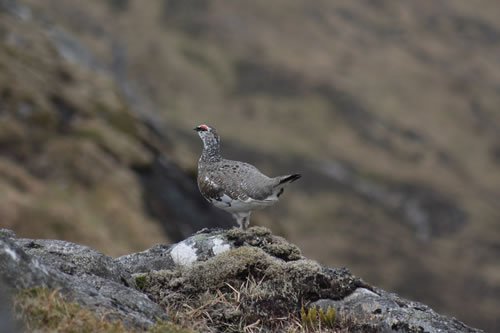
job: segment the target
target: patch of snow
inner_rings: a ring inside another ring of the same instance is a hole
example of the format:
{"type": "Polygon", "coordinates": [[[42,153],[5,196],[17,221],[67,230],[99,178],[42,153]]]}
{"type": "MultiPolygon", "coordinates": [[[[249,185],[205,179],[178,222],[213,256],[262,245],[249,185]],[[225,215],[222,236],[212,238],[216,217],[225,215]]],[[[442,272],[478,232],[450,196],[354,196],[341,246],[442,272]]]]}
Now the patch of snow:
{"type": "Polygon", "coordinates": [[[230,250],[231,246],[223,241],[222,239],[218,238],[214,238],[213,241],[213,245],[212,250],[215,256],[219,254],[227,251],[230,250]]]}
{"type": "Polygon", "coordinates": [[[181,242],[174,246],[171,251],[170,254],[174,262],[179,265],[188,266],[197,261],[198,257],[196,253],[196,249],[191,245],[186,244],[185,242],[181,242]]]}

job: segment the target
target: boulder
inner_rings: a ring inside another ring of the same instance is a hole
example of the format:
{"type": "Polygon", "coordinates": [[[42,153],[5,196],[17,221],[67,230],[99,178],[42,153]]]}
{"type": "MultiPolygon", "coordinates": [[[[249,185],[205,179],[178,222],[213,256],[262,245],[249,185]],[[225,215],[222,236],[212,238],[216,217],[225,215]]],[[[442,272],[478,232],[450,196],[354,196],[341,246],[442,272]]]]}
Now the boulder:
{"type": "Polygon", "coordinates": [[[0,279],[5,286],[19,290],[38,287],[58,289],[71,300],[94,309],[99,313],[106,313],[108,318],[121,320],[131,327],[145,328],[150,326],[158,319],[167,318],[161,307],[152,301],[145,295],[129,285],[127,279],[130,275],[126,269],[114,263],[112,259],[88,248],[68,242],[52,240],[28,240],[9,237],[7,232],[1,232],[0,237],[0,279]],[[104,263],[108,263],[110,267],[106,268],[104,263]],[[116,276],[110,273],[115,272],[116,276]]]}

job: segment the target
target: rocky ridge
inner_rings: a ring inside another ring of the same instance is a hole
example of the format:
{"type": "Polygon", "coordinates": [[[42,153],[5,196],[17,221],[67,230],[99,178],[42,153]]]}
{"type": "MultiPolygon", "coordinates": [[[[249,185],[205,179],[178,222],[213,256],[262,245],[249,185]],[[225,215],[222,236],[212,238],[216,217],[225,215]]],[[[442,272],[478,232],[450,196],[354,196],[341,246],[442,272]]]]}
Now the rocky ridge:
{"type": "Polygon", "coordinates": [[[326,314],[332,307],[336,312],[335,325],[330,329],[352,332],[479,332],[455,319],[442,316],[423,304],[406,300],[375,287],[354,276],[346,268],[328,268],[304,257],[296,246],[260,227],[254,227],[246,231],[235,229],[203,230],[174,245],[157,245],[145,251],[114,258],[102,254],[88,247],[60,240],[18,239],[12,231],[2,229],[0,233],[0,274],[2,285],[12,292],[38,287],[60,289],[65,297],[99,313],[106,313],[108,320],[118,320],[135,329],[147,329],[160,320],[177,320],[183,308],[195,309],[204,306],[203,311],[189,312],[195,329],[206,332],[243,332],[254,323],[263,331],[289,328],[292,318],[300,318],[301,311],[306,313],[313,308],[323,309],[326,314]],[[238,295],[233,301],[229,295],[238,295]]]}

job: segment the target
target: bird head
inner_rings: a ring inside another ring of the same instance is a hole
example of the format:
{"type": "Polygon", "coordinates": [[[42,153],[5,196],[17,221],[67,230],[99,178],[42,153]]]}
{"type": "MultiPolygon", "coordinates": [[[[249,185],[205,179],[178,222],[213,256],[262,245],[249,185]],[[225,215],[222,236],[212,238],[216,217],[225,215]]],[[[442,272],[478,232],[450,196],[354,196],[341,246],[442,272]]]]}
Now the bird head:
{"type": "Polygon", "coordinates": [[[198,132],[198,134],[202,140],[205,144],[209,142],[214,142],[218,143],[219,141],[219,137],[215,129],[215,128],[209,126],[205,124],[202,124],[198,126],[193,129],[198,132]]]}

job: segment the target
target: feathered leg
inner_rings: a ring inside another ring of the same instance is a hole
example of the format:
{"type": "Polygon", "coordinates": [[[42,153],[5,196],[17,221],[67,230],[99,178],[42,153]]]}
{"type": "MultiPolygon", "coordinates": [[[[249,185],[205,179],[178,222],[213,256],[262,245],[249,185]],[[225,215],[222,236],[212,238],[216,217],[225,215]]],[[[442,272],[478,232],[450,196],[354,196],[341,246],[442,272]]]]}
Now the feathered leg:
{"type": "Polygon", "coordinates": [[[242,230],[246,230],[247,229],[249,225],[251,212],[246,212],[244,213],[236,213],[232,214],[235,219],[242,230]]]}

